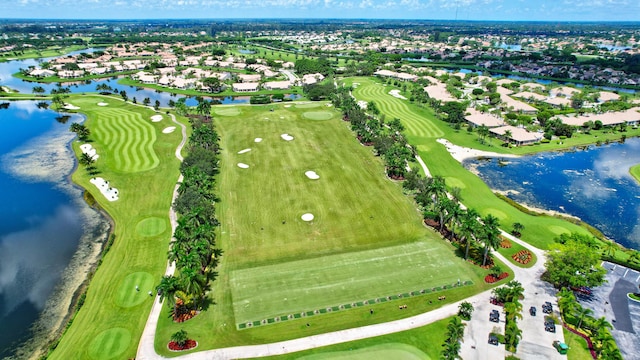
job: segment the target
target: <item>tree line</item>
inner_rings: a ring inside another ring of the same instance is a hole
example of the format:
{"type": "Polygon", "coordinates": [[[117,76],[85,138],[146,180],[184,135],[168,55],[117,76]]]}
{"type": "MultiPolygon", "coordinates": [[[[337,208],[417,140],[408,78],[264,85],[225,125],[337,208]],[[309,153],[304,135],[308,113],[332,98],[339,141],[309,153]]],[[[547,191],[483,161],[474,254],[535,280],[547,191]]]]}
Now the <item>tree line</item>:
{"type": "Polygon", "coordinates": [[[175,321],[183,321],[195,315],[197,311],[203,307],[203,300],[206,292],[217,276],[215,269],[222,254],[222,250],[216,248],[216,237],[215,230],[219,223],[215,215],[215,204],[217,198],[214,192],[215,177],[218,172],[219,138],[211,122],[204,122],[202,117],[191,117],[193,130],[189,139],[188,154],[181,165],[183,180],[178,189],[178,195],[173,204],[173,209],[180,215],[168,256],[169,261],[175,262],[177,275],[164,276],[156,289],[162,300],[166,299],[172,307],[172,314],[175,321]]]}
{"type": "Polygon", "coordinates": [[[376,117],[379,113],[377,107],[373,101],[368,104],[368,112],[361,108],[350,94],[350,88],[342,87],[337,89],[332,98],[333,105],[337,108],[341,109],[343,113],[343,119],[350,122],[352,131],[354,131],[361,143],[365,145],[373,145],[377,155],[382,157],[386,166],[387,175],[391,178],[399,180],[404,179],[407,172],[408,163],[413,159],[414,153],[402,132],[404,128],[399,119],[394,119],[386,123],[384,116],[376,117]]]}

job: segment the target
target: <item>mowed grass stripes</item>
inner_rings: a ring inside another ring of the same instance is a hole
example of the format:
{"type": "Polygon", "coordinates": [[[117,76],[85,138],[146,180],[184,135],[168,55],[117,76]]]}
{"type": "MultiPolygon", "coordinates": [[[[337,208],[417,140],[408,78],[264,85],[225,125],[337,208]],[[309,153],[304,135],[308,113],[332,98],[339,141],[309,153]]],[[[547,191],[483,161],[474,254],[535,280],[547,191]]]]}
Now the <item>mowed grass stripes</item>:
{"type": "Polygon", "coordinates": [[[450,254],[441,243],[435,242],[419,241],[403,245],[334,255],[234,271],[231,275],[231,282],[235,319],[238,324],[279,316],[332,307],[385,296],[396,295],[412,291],[457,283],[458,279],[462,281],[471,280],[467,275],[458,273],[462,260],[452,261],[450,254]]]}
{"type": "MultiPolygon", "coordinates": [[[[93,132],[97,140],[109,148],[108,154],[112,157],[114,170],[125,172],[137,172],[149,170],[159,165],[159,160],[153,148],[153,144],[156,140],[156,132],[152,125],[138,113],[119,108],[113,108],[105,107],[98,113],[93,132]]],[[[100,148],[97,152],[102,156],[100,148]]]]}
{"type": "Polygon", "coordinates": [[[444,132],[431,120],[417,113],[408,106],[408,100],[399,99],[388,94],[390,90],[396,89],[396,87],[383,85],[368,78],[356,78],[348,79],[350,83],[358,83],[353,92],[356,98],[368,101],[374,101],[381,112],[392,118],[399,118],[407,130],[407,133],[418,137],[436,138],[444,136],[444,132]]]}

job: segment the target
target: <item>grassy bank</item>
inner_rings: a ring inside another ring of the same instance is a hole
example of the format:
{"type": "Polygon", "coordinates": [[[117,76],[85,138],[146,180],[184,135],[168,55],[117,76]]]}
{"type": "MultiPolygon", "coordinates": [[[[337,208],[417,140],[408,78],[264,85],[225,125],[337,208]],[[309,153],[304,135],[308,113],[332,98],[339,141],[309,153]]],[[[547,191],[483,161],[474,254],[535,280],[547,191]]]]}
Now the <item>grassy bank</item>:
{"type": "Polygon", "coordinates": [[[452,158],[444,146],[436,142],[437,137],[447,138],[458,145],[472,147],[489,151],[507,152],[513,149],[478,144],[475,135],[469,135],[464,132],[456,131],[443,121],[437,119],[430,109],[412,104],[406,100],[395,98],[387,93],[396,87],[386,85],[374,78],[347,78],[344,83],[357,86],[352,93],[358,100],[375,101],[377,106],[388,119],[399,118],[406,127],[405,132],[411,144],[415,146],[432,174],[444,176],[448,186],[461,188],[462,201],[466,206],[477,209],[482,216],[491,214],[499,219],[502,228],[510,230],[517,221],[526,227],[521,238],[537,247],[545,249],[552,243],[554,238],[565,232],[573,232],[588,233],[587,229],[564,220],[545,215],[535,216],[525,213],[496,197],[491,190],[480,178],[466,170],[459,162],[452,158]]]}
{"type": "MultiPolygon", "coordinates": [[[[179,131],[169,134],[162,133],[163,128],[173,125],[165,114],[163,121],[155,123],[150,121],[153,111],[110,98],[98,96],[71,96],[65,101],[81,108],[77,111],[87,114],[86,126],[91,130],[91,144],[100,156],[95,164],[101,177],[109,181],[109,185],[119,190],[119,200],[111,202],[106,199],[90,181],[90,177],[81,166],[73,175],[73,181],[88,190],[115,222],[115,240],[93,276],[87,291],[84,304],[49,359],[98,359],[131,358],[135,356],[137,345],[154,298],[148,295],[164,272],[166,264],[166,252],[171,235],[168,214],[173,188],[178,177],[179,162],[174,155],[175,148],[182,138],[179,131]],[[102,101],[108,106],[96,106],[102,101]]],[[[72,147],[79,154],[79,141],[75,141],[72,147]]]]}
{"type": "Polygon", "coordinates": [[[629,171],[632,176],[636,181],[636,182],[640,183],[640,164],[639,164],[631,167],[629,171]]]}

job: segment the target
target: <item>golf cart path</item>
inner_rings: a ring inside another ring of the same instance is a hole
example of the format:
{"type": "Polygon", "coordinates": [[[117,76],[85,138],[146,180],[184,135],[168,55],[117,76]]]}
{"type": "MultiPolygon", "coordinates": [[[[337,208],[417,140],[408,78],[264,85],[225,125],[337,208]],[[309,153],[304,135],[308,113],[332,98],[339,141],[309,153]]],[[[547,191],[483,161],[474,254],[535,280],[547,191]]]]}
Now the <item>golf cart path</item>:
{"type": "MultiPolygon", "coordinates": [[[[457,314],[460,303],[466,301],[476,304],[488,304],[492,295],[492,290],[488,290],[459,301],[425,313],[406,318],[388,322],[304,337],[296,339],[266,344],[229,347],[196,352],[172,358],[184,360],[207,359],[230,359],[253,358],[268,356],[279,355],[358,340],[395,333],[421,327],[457,314]]],[[[496,251],[492,253],[508,266],[525,289],[525,297],[531,296],[535,300],[535,295],[527,293],[528,289],[538,289],[536,283],[542,283],[539,277],[544,269],[544,252],[529,245],[504,232],[502,233],[510,239],[525,246],[538,256],[538,262],[532,267],[527,269],[516,267],[496,251]]],[[[162,307],[157,295],[141,337],[136,357],[137,360],[165,359],[155,352],[154,341],[158,320],[162,307]]],[[[484,356],[478,357],[479,353],[474,346],[474,354],[468,358],[485,359],[491,358],[484,356]]],[[[174,264],[168,264],[166,275],[172,274],[175,269],[174,264]]],[[[464,346],[461,352],[463,358],[468,359],[464,355],[469,352],[470,346],[464,346]]],[[[170,209],[172,228],[175,229],[175,213],[170,209]]],[[[419,162],[426,174],[430,174],[422,159],[418,158],[419,162]]],[[[183,128],[183,138],[182,147],[186,139],[186,132],[184,125],[180,124],[183,128]]],[[[464,331],[466,340],[468,331],[464,331]]],[[[180,155],[177,149],[176,156],[180,155]]]]}

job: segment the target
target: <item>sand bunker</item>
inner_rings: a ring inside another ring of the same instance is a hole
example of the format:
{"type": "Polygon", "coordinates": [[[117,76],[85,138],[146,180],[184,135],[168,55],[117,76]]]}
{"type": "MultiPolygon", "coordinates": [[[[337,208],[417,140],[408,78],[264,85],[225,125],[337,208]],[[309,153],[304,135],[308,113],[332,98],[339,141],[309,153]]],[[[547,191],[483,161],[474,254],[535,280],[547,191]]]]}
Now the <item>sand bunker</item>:
{"type": "Polygon", "coordinates": [[[304,221],[312,221],[314,219],[314,215],[310,213],[306,213],[302,215],[301,218],[304,221]]]}
{"type": "Polygon", "coordinates": [[[80,145],[80,148],[83,153],[86,154],[91,157],[94,161],[98,159],[99,158],[99,154],[98,156],[96,149],[92,148],[92,145],[90,144],[82,144],[84,145],[80,145]]]}
{"type": "Polygon", "coordinates": [[[237,166],[244,169],[249,168],[249,165],[242,163],[238,163],[237,166]]]}
{"type": "Polygon", "coordinates": [[[108,201],[114,201],[118,200],[118,190],[115,188],[109,187],[109,182],[104,179],[100,177],[90,179],[90,182],[96,186],[105,197],[108,201]]]}
{"type": "Polygon", "coordinates": [[[294,137],[286,133],[281,135],[281,138],[286,141],[290,141],[294,139],[294,137]]]}
{"type": "Polygon", "coordinates": [[[162,121],[163,118],[162,115],[156,114],[158,115],[155,115],[151,116],[152,123],[153,122],[158,122],[162,121]]]}
{"type": "Polygon", "coordinates": [[[316,180],[320,178],[318,174],[314,171],[306,171],[305,174],[309,179],[316,180]]]}
{"type": "Polygon", "coordinates": [[[162,130],[162,132],[166,134],[171,133],[174,131],[175,131],[176,127],[172,126],[170,127],[168,127],[162,130]]]}
{"type": "Polygon", "coordinates": [[[389,92],[390,95],[397,98],[405,100],[407,100],[407,98],[401,95],[400,94],[400,90],[394,89],[389,92]]]}
{"type": "Polygon", "coordinates": [[[100,106],[108,106],[108,103],[102,102],[101,102],[96,105],[100,106]]]}
{"type": "Polygon", "coordinates": [[[70,110],[78,110],[81,108],[76,106],[75,106],[71,104],[67,104],[62,108],[70,110]]]}
{"type": "Polygon", "coordinates": [[[262,140],[262,138],[255,138],[254,142],[256,143],[260,143],[262,140]]]}
{"type": "Polygon", "coordinates": [[[287,108],[291,107],[291,105],[286,105],[283,107],[287,108]]]}
{"type": "Polygon", "coordinates": [[[237,153],[239,154],[243,154],[251,151],[251,149],[249,148],[242,150],[237,153]]]}

